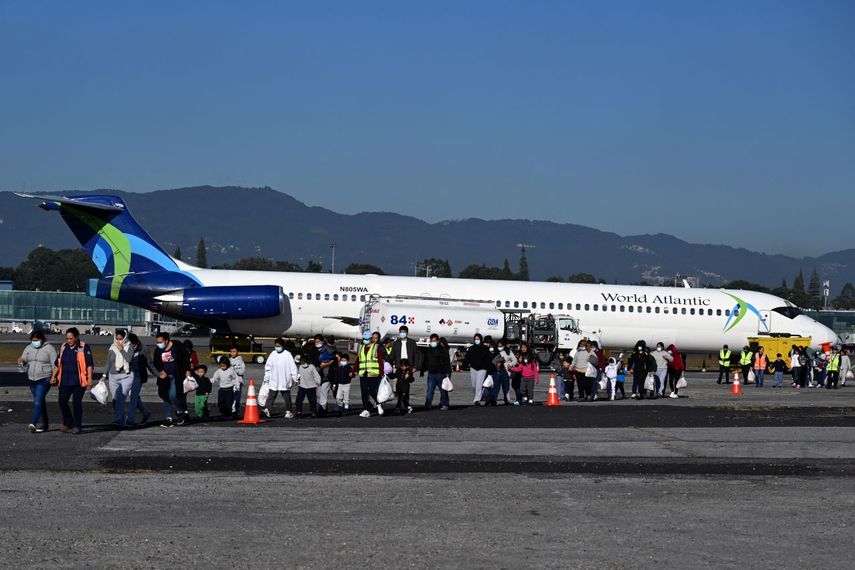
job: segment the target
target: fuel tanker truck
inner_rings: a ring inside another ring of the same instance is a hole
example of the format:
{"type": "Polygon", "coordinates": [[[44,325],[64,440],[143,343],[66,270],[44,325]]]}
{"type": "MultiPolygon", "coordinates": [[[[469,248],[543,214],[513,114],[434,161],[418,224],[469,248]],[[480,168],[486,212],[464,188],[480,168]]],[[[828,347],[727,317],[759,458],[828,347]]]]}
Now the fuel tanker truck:
{"type": "Polygon", "coordinates": [[[361,331],[379,332],[382,338],[397,337],[400,326],[405,325],[409,328],[409,336],[419,344],[426,345],[431,334],[436,334],[445,338],[451,346],[470,345],[475,334],[490,335],[496,340],[505,339],[513,346],[525,341],[537,354],[542,364],[549,364],[557,354],[573,354],[579,342],[584,339],[599,341],[599,335],[581,330],[577,319],[567,314],[539,314],[524,310],[499,309],[492,301],[397,296],[393,297],[371,296],[363,307],[360,318],[361,331]]]}

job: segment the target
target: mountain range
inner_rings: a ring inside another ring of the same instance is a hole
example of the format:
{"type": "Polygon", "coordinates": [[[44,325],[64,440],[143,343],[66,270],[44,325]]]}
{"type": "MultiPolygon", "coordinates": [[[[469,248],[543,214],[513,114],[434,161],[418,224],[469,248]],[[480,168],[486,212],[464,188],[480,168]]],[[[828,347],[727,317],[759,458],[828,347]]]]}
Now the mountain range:
{"type": "MultiPolygon", "coordinates": [[[[202,186],[140,193],[105,190],[62,193],[69,196],[92,193],[120,195],[136,219],[170,254],[179,246],[188,262],[195,260],[197,242],[204,237],[209,265],[228,263],[241,258],[259,256],[305,264],[310,260],[320,260],[325,270],[330,268],[330,244],[335,243],[336,267],[339,271],[351,262],[378,265],[388,274],[413,275],[415,263],[430,257],[448,259],[455,274],[469,264],[484,264],[501,267],[506,257],[515,270],[519,257],[518,243],[530,244],[527,255],[531,279],[541,280],[557,275],[566,279],[572,273],[589,273],[610,283],[671,283],[676,274],[698,277],[701,286],[717,285],[734,280],[744,280],[775,287],[785,278],[790,286],[800,268],[807,279],[815,267],[822,278],[832,280],[832,296],[847,282],[855,282],[855,248],[804,258],[767,254],[730,246],[689,243],[666,234],[624,236],[580,225],[517,219],[489,220],[470,218],[429,223],[412,216],[389,212],[338,213],[328,208],[307,205],[289,195],[268,187],[256,188],[202,186]]],[[[10,192],[0,192],[0,266],[16,266],[37,244],[56,249],[78,246],[67,225],[10,192]]],[[[789,225],[770,226],[770,231],[792,231],[789,225]]]]}

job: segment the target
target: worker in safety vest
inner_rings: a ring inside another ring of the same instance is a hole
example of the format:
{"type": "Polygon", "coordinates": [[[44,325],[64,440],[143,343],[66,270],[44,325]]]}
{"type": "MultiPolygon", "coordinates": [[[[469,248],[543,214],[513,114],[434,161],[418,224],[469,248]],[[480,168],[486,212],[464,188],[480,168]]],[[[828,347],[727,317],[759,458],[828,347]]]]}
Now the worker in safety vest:
{"type": "Polygon", "coordinates": [[[376,408],[377,415],[383,415],[384,411],[381,404],[377,402],[378,390],[384,367],[384,360],[385,350],[380,344],[380,335],[377,331],[372,334],[366,330],[363,336],[363,345],[358,349],[356,367],[360,380],[360,385],[363,407],[360,417],[367,418],[371,416],[371,409],[376,408]]]}
{"type": "Polygon", "coordinates": [[[762,388],[764,384],[765,373],[769,365],[769,360],[765,353],[765,349],[761,346],[754,355],[752,367],[755,375],[756,387],[762,388]]]}
{"type": "Polygon", "coordinates": [[[719,354],[719,375],[717,383],[721,385],[723,378],[726,384],[730,383],[729,377],[731,357],[731,352],[727,344],[724,344],[719,354]]]}
{"type": "Polygon", "coordinates": [[[826,370],[827,371],[826,388],[829,389],[837,389],[840,370],[841,356],[838,351],[833,350],[829,358],[826,370]]]}
{"type": "Polygon", "coordinates": [[[751,365],[753,360],[753,354],[749,346],[744,346],[740,355],[739,363],[742,375],[742,379],[743,383],[747,383],[748,376],[751,369],[751,365]]]}
{"type": "Polygon", "coordinates": [[[59,394],[58,399],[63,419],[60,431],[65,432],[71,431],[72,434],[80,434],[82,429],[82,401],[85,390],[92,385],[94,365],[92,354],[90,347],[79,340],[79,332],[77,328],[73,327],[66,330],[66,341],[60,349],[50,383],[59,386],[59,394]],[[72,400],[72,407],[69,406],[69,400],[72,400]]]}

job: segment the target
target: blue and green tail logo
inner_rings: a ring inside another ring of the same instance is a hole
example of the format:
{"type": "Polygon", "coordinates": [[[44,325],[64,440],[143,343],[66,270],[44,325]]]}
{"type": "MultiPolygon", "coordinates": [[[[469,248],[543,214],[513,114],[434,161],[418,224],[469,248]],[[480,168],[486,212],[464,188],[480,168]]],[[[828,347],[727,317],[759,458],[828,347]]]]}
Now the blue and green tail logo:
{"type": "Polygon", "coordinates": [[[766,333],[770,331],[766,320],[755,306],[732,294],[722,291],[722,293],[730,297],[736,301],[736,304],[731,311],[723,328],[724,332],[728,332],[737,326],[742,319],[750,312],[754,313],[758,317],[759,321],[765,329],[766,333]]]}

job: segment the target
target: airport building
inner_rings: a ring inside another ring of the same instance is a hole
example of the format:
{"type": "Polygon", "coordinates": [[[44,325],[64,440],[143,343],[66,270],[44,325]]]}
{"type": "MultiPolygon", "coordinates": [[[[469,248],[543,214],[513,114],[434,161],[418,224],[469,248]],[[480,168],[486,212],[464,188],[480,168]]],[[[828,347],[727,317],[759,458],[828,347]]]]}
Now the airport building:
{"type": "Polygon", "coordinates": [[[51,328],[61,328],[69,326],[76,326],[82,329],[126,327],[138,333],[147,334],[157,330],[172,330],[178,326],[177,321],[166,320],[162,317],[150,311],[129,305],[91,297],[81,293],[68,292],[20,291],[0,290],[0,331],[11,332],[17,327],[29,331],[33,322],[39,322],[51,328]]]}

